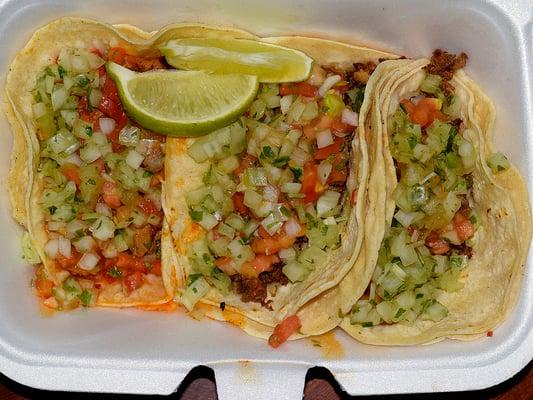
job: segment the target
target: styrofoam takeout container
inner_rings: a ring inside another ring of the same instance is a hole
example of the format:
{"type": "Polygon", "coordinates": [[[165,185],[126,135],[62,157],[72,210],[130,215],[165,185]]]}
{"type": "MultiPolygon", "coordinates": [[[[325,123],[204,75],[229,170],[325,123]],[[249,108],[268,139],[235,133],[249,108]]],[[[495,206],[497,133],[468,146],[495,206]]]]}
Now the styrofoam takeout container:
{"type": "MultiPolygon", "coordinates": [[[[479,389],[494,385],[512,376],[527,364],[533,357],[533,261],[530,255],[519,302],[511,316],[492,336],[473,342],[444,341],[435,345],[403,348],[366,346],[355,342],[339,331],[336,335],[345,353],[341,359],[329,359],[308,340],[289,343],[277,350],[229,325],[206,320],[198,322],[180,313],[171,314],[95,309],[56,314],[51,318],[44,317],[30,291],[31,269],[20,260],[19,243],[20,228],[10,218],[10,206],[4,188],[0,216],[0,371],[20,383],[34,387],[55,390],[165,394],[173,392],[191,368],[201,363],[215,369],[219,399],[301,399],[307,368],[320,364],[330,369],[343,387],[351,394],[375,394],[479,389]]],[[[470,57],[467,70],[497,104],[496,146],[517,165],[533,189],[532,87],[533,69],[533,4],[530,0],[500,1],[467,0],[463,1],[305,0],[184,0],[178,1],[110,0],[0,0],[0,72],[3,86],[9,63],[37,28],[61,16],[81,16],[112,23],[129,23],[151,31],[173,22],[200,22],[241,27],[260,35],[301,34],[321,34],[354,42],[367,43],[413,57],[428,56],[434,48],[441,47],[453,51],[466,51],[470,57]]],[[[8,123],[2,113],[0,120],[0,175],[4,183],[9,167],[12,140],[8,123]]]]}

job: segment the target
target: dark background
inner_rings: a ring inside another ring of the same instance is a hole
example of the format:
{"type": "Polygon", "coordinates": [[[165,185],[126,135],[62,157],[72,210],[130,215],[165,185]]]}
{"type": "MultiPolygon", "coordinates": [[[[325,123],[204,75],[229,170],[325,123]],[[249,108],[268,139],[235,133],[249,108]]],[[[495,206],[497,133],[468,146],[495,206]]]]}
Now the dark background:
{"type": "MultiPolygon", "coordinates": [[[[303,400],[338,400],[342,399],[375,400],[403,400],[408,399],[423,400],[445,400],[458,399],[481,400],[533,400],[533,361],[526,368],[509,380],[495,387],[475,392],[461,392],[441,394],[429,394],[355,397],[348,396],[344,393],[328,370],[320,367],[311,368],[306,375],[306,383],[303,400]]],[[[165,399],[196,400],[217,400],[214,372],[209,368],[200,366],[193,369],[181,384],[177,392],[169,396],[148,396],[76,393],[43,391],[30,388],[19,384],[0,374],[0,400],[47,399],[64,400],[69,399],[86,400],[90,399],[115,400],[161,400],[165,399]]]]}

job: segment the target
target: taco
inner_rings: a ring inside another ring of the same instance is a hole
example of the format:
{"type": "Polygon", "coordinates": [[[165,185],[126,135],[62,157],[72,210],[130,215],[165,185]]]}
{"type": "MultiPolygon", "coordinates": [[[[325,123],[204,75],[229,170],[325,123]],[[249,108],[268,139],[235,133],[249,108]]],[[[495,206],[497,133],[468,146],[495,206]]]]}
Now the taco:
{"type": "Polygon", "coordinates": [[[33,283],[34,289],[48,307],[59,309],[70,309],[80,305],[113,307],[152,306],[169,302],[174,298],[176,280],[171,251],[165,243],[170,237],[161,206],[162,201],[165,137],[144,129],[128,118],[123,109],[114,82],[108,77],[104,64],[106,60],[112,60],[136,71],[168,68],[156,46],[172,39],[184,37],[251,37],[247,32],[187,24],[169,26],[157,33],[150,34],[133,27],[123,25],[114,27],[93,21],[75,18],[62,18],[38,30],[12,63],[6,82],[6,113],[13,129],[14,145],[9,185],[14,217],[27,231],[23,238],[24,255],[28,261],[38,265],[33,283]]]}
{"type": "MultiPolygon", "coordinates": [[[[367,186],[369,162],[368,147],[365,136],[358,134],[359,112],[364,99],[366,83],[380,59],[397,57],[392,54],[325,40],[300,37],[278,37],[259,40],[305,52],[315,62],[308,81],[279,84],[262,84],[256,99],[241,119],[230,126],[198,139],[167,139],[165,198],[163,204],[173,238],[177,267],[179,300],[189,309],[219,320],[234,320],[238,314],[239,326],[252,335],[270,339],[275,346],[292,334],[291,338],[321,333],[331,329],[340,322],[338,302],[334,287],[351,271],[357,275],[366,265],[359,261],[367,208],[367,186]]],[[[368,281],[359,282],[362,292],[368,281]]]]}
{"type": "Polygon", "coordinates": [[[376,92],[372,101],[376,106],[370,116],[373,120],[372,134],[383,144],[383,186],[385,195],[378,205],[385,215],[382,235],[364,238],[376,245],[364,246],[371,251],[366,260],[372,259],[375,267],[366,291],[353,297],[356,302],[340,326],[360,342],[381,345],[407,345],[436,342],[445,338],[468,340],[482,336],[499,324],[510,311],[516,300],[526,256],[531,238],[531,217],[524,179],[502,154],[494,151],[490,142],[495,115],[493,103],[462,70],[468,57],[464,54],[456,56],[436,49],[431,59],[387,61],[379,65],[374,74],[376,92]]]}

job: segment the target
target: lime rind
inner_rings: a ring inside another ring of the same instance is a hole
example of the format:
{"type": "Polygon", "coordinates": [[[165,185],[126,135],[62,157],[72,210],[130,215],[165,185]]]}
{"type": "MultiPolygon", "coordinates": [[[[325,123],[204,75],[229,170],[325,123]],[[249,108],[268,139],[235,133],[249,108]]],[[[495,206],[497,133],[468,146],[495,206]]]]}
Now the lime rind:
{"type": "Polygon", "coordinates": [[[243,39],[197,38],[187,38],[185,39],[174,39],[159,48],[169,64],[177,68],[188,70],[199,70],[216,73],[239,73],[259,76],[259,82],[270,83],[297,82],[305,80],[309,77],[312,66],[313,60],[301,51],[277,45],[254,40],[243,39]]]}
{"type": "Polygon", "coordinates": [[[231,123],[240,117],[250,106],[257,94],[259,83],[256,76],[244,75],[219,75],[198,71],[154,71],[142,73],[136,73],[112,62],[107,62],[106,68],[111,77],[116,83],[121,100],[129,116],[146,128],[158,133],[179,137],[204,135],[231,123]]]}

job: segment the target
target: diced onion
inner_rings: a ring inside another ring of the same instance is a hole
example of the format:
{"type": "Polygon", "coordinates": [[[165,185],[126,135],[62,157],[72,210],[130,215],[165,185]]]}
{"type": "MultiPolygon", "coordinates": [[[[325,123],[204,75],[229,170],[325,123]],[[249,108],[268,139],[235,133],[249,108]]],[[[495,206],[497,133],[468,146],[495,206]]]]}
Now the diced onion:
{"type": "Polygon", "coordinates": [[[68,96],[66,90],[62,87],[60,87],[52,92],[51,98],[53,110],[56,111],[60,109],[64,104],[66,101],[68,96]]]}
{"type": "Polygon", "coordinates": [[[98,89],[93,89],[91,90],[90,90],[88,98],[90,103],[91,107],[97,108],[100,104],[100,103],[102,96],[102,92],[98,89]]]}
{"type": "Polygon", "coordinates": [[[291,95],[285,95],[287,96],[283,96],[280,101],[280,107],[282,114],[286,114],[288,111],[293,101],[293,96],[291,95]]]}
{"type": "Polygon", "coordinates": [[[138,143],[140,139],[140,129],[134,126],[126,126],[120,131],[119,136],[119,143],[123,145],[130,146],[136,146],[138,143]]]}
{"type": "Polygon", "coordinates": [[[70,240],[62,236],[60,236],[58,240],[58,247],[59,253],[65,257],[66,258],[70,258],[71,256],[71,244],[70,240]]]}
{"type": "Polygon", "coordinates": [[[328,129],[327,129],[317,133],[316,137],[317,141],[317,145],[318,149],[326,147],[334,143],[333,137],[330,130],[328,129]]]}
{"type": "Polygon", "coordinates": [[[288,247],[290,248],[282,249],[280,250],[278,254],[280,258],[284,260],[293,259],[296,257],[296,252],[294,248],[292,247],[288,247]]]}
{"type": "Polygon", "coordinates": [[[296,147],[293,151],[290,157],[293,162],[298,166],[303,166],[310,157],[309,153],[308,153],[304,150],[298,147],[296,147]]]}
{"type": "Polygon", "coordinates": [[[134,150],[130,150],[127,155],[125,160],[128,165],[132,168],[135,169],[139,168],[144,160],[144,156],[140,154],[134,150]]]}
{"type": "Polygon", "coordinates": [[[273,202],[277,202],[279,195],[279,189],[271,185],[268,185],[263,188],[263,197],[266,201],[273,202]]]}
{"type": "Polygon", "coordinates": [[[322,161],[317,168],[318,178],[321,184],[325,185],[330,174],[332,170],[332,165],[331,163],[327,161],[322,161]]]}
{"type": "Polygon", "coordinates": [[[84,236],[74,242],[75,249],[76,248],[79,252],[84,253],[91,251],[96,245],[96,243],[92,236],[84,236]]]}
{"type": "Polygon", "coordinates": [[[85,223],[77,219],[70,221],[66,226],[66,233],[68,238],[71,239],[82,236],[84,234],[85,230],[87,227],[85,223]]]}
{"type": "Polygon", "coordinates": [[[284,228],[286,233],[289,237],[297,237],[300,232],[301,232],[301,228],[298,222],[294,219],[290,219],[284,224],[284,228]]]}
{"type": "Polygon", "coordinates": [[[116,126],[116,121],[111,118],[101,118],[100,117],[99,122],[100,129],[103,134],[108,135],[113,132],[116,126]]]}
{"type": "Polygon", "coordinates": [[[346,108],[342,110],[341,118],[342,122],[349,125],[354,126],[358,126],[358,122],[359,114],[347,108],[346,108]]]}
{"type": "Polygon", "coordinates": [[[89,271],[95,268],[100,258],[99,256],[93,253],[85,253],[83,255],[78,263],[78,266],[82,269],[89,271]]]}
{"type": "Polygon", "coordinates": [[[80,154],[80,158],[87,163],[91,163],[101,157],[101,153],[99,148],[96,144],[89,143],[82,148],[81,147],[79,154],[80,154]]]}
{"type": "Polygon", "coordinates": [[[326,78],[318,90],[318,95],[322,97],[326,94],[326,92],[330,89],[341,80],[341,76],[339,75],[334,75],[326,78]]]}
{"type": "Polygon", "coordinates": [[[44,252],[45,250],[46,255],[52,259],[56,258],[59,252],[59,240],[57,239],[53,239],[48,241],[44,247],[44,252]]]}
{"type": "Polygon", "coordinates": [[[286,182],[288,183],[284,183],[281,187],[281,191],[285,193],[299,193],[301,189],[301,183],[291,182],[286,182]]]}
{"type": "Polygon", "coordinates": [[[56,221],[49,221],[47,227],[49,231],[58,231],[65,227],[65,223],[64,222],[56,221]]]}
{"type": "Polygon", "coordinates": [[[104,247],[102,251],[102,255],[106,258],[113,258],[117,256],[118,254],[117,248],[113,242],[108,242],[108,244],[104,247]]]}
{"type": "Polygon", "coordinates": [[[84,56],[78,55],[73,55],[70,57],[71,67],[74,72],[76,72],[83,73],[88,72],[90,68],[89,64],[87,60],[84,56]]]}
{"type": "Polygon", "coordinates": [[[110,239],[114,236],[115,226],[114,222],[110,218],[105,216],[102,216],[93,223],[91,227],[93,234],[96,239],[102,240],[106,240],[110,239]]]}
{"type": "Polygon", "coordinates": [[[108,217],[112,217],[112,213],[110,208],[105,203],[99,202],[96,204],[95,211],[98,213],[108,217]]]}
{"type": "Polygon", "coordinates": [[[210,286],[206,279],[202,277],[197,279],[186,289],[181,298],[181,301],[188,311],[192,311],[195,305],[209,290],[210,286]]]}
{"type": "Polygon", "coordinates": [[[328,190],[318,199],[317,204],[317,215],[320,217],[333,209],[337,204],[340,198],[340,193],[333,191],[328,190]]]}
{"type": "Polygon", "coordinates": [[[45,115],[47,113],[47,109],[45,104],[41,102],[39,103],[37,103],[33,104],[32,108],[33,112],[33,115],[35,119],[38,119],[45,115]]]}

